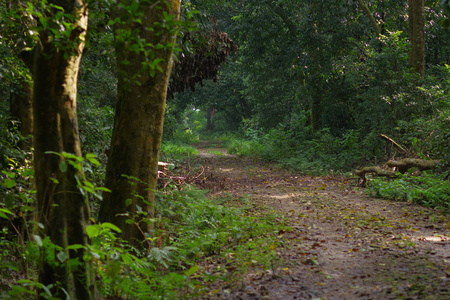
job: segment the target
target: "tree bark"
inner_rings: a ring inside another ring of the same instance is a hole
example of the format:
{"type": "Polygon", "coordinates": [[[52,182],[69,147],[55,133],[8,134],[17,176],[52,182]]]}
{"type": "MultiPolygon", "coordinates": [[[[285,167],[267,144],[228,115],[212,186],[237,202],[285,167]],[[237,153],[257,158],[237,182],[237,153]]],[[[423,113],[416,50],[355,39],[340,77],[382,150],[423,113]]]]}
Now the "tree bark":
{"type": "Polygon", "coordinates": [[[396,177],[396,173],[390,170],[386,170],[381,168],[377,166],[373,166],[369,167],[365,167],[359,170],[355,170],[354,174],[361,178],[361,186],[365,186],[366,184],[367,179],[366,179],[365,175],[369,173],[373,173],[377,175],[378,176],[382,176],[392,178],[396,177]]]}
{"type": "MultiPolygon", "coordinates": [[[[105,193],[99,213],[99,221],[113,223],[122,229],[122,237],[136,246],[140,245],[152,228],[151,220],[154,216],[154,201],[157,178],[159,151],[162,137],[165,106],[169,79],[172,66],[172,58],[173,46],[167,46],[175,42],[175,33],[167,28],[160,28],[155,25],[164,23],[164,12],[178,20],[180,11],[180,0],[175,0],[153,3],[141,2],[138,11],[143,11],[142,24],[134,22],[129,18],[122,24],[116,25],[115,29],[116,43],[116,52],[119,78],[118,83],[118,100],[112,139],[106,173],[106,187],[110,189],[112,193],[105,193]],[[142,52],[131,51],[133,41],[122,41],[120,35],[123,31],[136,33],[146,44],[165,46],[152,48],[148,57],[142,52]],[[156,70],[153,76],[142,68],[149,59],[161,59],[159,64],[160,70],[156,70]]],[[[126,11],[118,11],[116,17],[120,16],[126,20],[126,11]]],[[[127,0],[122,0],[122,4],[126,4],[127,0]]]]}
{"type": "Polygon", "coordinates": [[[208,131],[212,131],[214,127],[214,123],[213,119],[217,112],[217,110],[213,108],[208,108],[207,111],[207,124],[206,128],[208,131]]]}
{"type": "Polygon", "coordinates": [[[393,168],[394,167],[398,168],[398,171],[403,174],[407,172],[410,168],[416,167],[417,168],[421,171],[429,170],[435,168],[440,161],[441,163],[441,160],[429,160],[410,158],[403,158],[402,160],[396,161],[391,160],[387,162],[388,166],[393,168]]]}
{"type": "Polygon", "coordinates": [[[409,24],[409,36],[411,47],[409,58],[411,68],[419,74],[421,78],[424,78],[425,66],[425,19],[424,4],[424,0],[408,0],[409,24]]]}
{"type": "Polygon", "coordinates": [[[55,40],[45,29],[39,32],[39,42],[36,46],[33,69],[33,106],[34,122],[33,133],[35,178],[36,182],[38,222],[44,226],[43,234],[49,237],[52,242],[62,248],[61,252],[53,250],[52,262],[45,257],[39,272],[39,281],[46,286],[53,284],[52,292],[54,297],[77,299],[92,299],[94,287],[90,264],[83,259],[85,249],[67,250],[68,245],[87,245],[88,241],[85,228],[89,221],[88,200],[81,194],[77,186],[76,176],[82,181],[84,173],[69,164],[67,170],[59,166],[65,161],[61,154],[65,152],[81,156],[76,109],[77,79],[87,25],[87,5],[81,0],[73,1],[58,1],[54,3],[64,8],[65,13],[74,15],[72,22],[74,26],[69,39],[56,44],[55,40]],[[72,264],[78,260],[76,267],[72,264]]]}

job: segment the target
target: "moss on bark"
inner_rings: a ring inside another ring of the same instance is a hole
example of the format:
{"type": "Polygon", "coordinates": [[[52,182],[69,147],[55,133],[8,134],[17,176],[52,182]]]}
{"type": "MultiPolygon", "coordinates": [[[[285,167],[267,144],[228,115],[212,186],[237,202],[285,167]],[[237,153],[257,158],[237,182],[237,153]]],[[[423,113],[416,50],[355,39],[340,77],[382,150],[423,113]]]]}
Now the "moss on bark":
{"type": "Polygon", "coordinates": [[[154,202],[157,177],[159,152],[163,130],[164,115],[168,84],[172,65],[173,44],[175,40],[175,35],[173,31],[157,26],[164,23],[164,13],[177,19],[180,11],[180,1],[174,0],[158,4],[141,3],[139,9],[142,13],[141,23],[133,22],[131,18],[126,18],[127,11],[115,11],[116,15],[122,17],[127,20],[125,24],[117,24],[115,30],[119,80],[118,85],[118,100],[112,139],[106,173],[106,185],[112,193],[105,193],[99,214],[99,221],[104,222],[111,222],[122,228],[122,237],[136,246],[140,245],[151,228],[151,220],[154,216],[154,202]],[[146,56],[143,50],[137,52],[132,50],[134,41],[124,41],[122,36],[123,32],[132,32],[148,45],[161,45],[160,49],[154,46],[146,56]],[[151,69],[144,68],[154,60],[159,59],[158,67],[155,73],[151,75],[151,69]],[[130,224],[126,219],[133,219],[134,223],[130,224]]]}

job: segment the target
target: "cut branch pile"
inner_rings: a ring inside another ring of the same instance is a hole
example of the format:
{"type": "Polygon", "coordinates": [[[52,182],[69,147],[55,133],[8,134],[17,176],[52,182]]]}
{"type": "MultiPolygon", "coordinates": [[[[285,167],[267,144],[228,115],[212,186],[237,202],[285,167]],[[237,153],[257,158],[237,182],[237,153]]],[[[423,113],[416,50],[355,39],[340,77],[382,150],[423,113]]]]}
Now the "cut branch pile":
{"type": "Polygon", "coordinates": [[[160,182],[160,186],[165,189],[169,184],[175,184],[179,189],[182,185],[191,183],[198,179],[198,178],[204,174],[205,170],[204,166],[200,166],[202,170],[197,175],[191,175],[191,168],[188,160],[188,167],[186,171],[186,175],[182,176],[176,176],[170,173],[169,166],[174,165],[169,163],[158,161],[158,179],[160,182]]]}

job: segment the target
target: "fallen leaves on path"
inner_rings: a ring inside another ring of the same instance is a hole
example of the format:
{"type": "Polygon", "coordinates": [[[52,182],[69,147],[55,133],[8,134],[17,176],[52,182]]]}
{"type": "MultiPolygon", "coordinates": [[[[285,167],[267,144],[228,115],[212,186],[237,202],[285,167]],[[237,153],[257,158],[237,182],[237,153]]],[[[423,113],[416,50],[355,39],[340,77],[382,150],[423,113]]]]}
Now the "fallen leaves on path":
{"type": "MultiPolygon", "coordinates": [[[[238,198],[245,195],[253,201],[255,209],[263,208],[276,211],[287,218],[291,229],[279,234],[281,246],[277,247],[278,263],[274,270],[260,270],[256,267],[243,278],[240,286],[217,289],[210,296],[215,299],[422,299],[450,299],[450,217],[442,212],[401,202],[397,203],[368,197],[350,185],[346,178],[305,176],[292,173],[251,158],[243,158],[227,155],[211,155],[200,148],[200,159],[205,168],[205,176],[197,181],[197,185],[211,191],[211,196],[219,196],[224,193],[231,194],[238,198]]],[[[214,152],[225,151],[217,147],[214,152]]]]}

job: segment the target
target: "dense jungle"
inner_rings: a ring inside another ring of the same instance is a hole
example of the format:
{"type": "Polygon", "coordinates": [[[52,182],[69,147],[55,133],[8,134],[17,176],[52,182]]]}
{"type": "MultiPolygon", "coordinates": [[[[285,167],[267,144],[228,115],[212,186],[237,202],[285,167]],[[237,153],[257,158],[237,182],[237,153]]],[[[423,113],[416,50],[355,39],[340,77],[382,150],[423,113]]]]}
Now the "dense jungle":
{"type": "Polygon", "coordinates": [[[0,6],[0,299],[371,299],[450,299],[450,0],[330,0],[216,0],[2,0],[0,6]]]}

